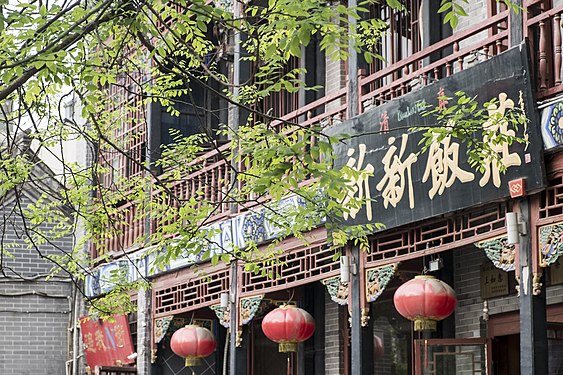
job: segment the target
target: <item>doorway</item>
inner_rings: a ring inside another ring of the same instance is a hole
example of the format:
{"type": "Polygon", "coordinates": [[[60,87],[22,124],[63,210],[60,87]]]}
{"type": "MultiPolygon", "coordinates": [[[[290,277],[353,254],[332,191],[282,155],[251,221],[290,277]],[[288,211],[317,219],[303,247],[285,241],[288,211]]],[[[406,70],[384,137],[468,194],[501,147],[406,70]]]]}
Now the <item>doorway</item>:
{"type": "Polygon", "coordinates": [[[498,336],[493,339],[492,351],[494,375],[520,375],[520,338],[519,334],[510,334],[512,335],[498,336]]]}

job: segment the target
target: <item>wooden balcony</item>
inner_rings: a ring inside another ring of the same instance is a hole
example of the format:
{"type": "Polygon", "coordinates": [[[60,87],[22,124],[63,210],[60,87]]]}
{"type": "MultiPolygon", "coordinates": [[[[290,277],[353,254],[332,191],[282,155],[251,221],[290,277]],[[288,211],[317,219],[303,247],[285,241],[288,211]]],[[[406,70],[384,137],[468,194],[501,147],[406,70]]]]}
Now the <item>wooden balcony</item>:
{"type": "MultiPolygon", "coordinates": [[[[359,82],[360,112],[402,96],[417,88],[449,76],[505,51],[510,46],[510,25],[516,21],[510,19],[510,12],[505,10],[469,28],[457,32],[423,50],[367,76],[359,72],[359,82]]],[[[544,100],[555,96],[563,91],[561,76],[562,61],[561,16],[563,4],[552,8],[547,0],[530,0],[524,3],[528,12],[523,14],[523,32],[529,41],[538,99],[544,100]]],[[[218,221],[232,214],[231,207],[224,199],[232,181],[232,168],[222,154],[228,151],[228,144],[203,155],[194,161],[194,165],[200,165],[198,169],[173,185],[172,189],[179,200],[186,200],[196,196],[217,205],[212,221],[218,221]]],[[[271,124],[278,127],[285,122],[298,123],[303,126],[315,124],[335,124],[345,119],[347,106],[347,87],[332,92],[292,112],[284,114],[271,124]]],[[[118,225],[103,245],[91,250],[93,258],[110,251],[121,251],[130,249],[140,237],[145,236],[147,229],[156,230],[156,223],[146,225],[135,217],[135,203],[128,203],[122,206],[123,214],[118,225]]],[[[238,205],[237,212],[249,209],[243,205],[238,205]]]]}
{"type": "Polygon", "coordinates": [[[540,0],[527,0],[525,4],[527,11],[524,15],[525,31],[526,35],[531,47],[535,77],[537,94],[537,98],[541,100],[548,99],[561,93],[563,89],[561,76],[562,60],[562,42],[561,19],[563,11],[563,5],[560,1],[558,6],[551,6],[552,1],[540,0]]]}

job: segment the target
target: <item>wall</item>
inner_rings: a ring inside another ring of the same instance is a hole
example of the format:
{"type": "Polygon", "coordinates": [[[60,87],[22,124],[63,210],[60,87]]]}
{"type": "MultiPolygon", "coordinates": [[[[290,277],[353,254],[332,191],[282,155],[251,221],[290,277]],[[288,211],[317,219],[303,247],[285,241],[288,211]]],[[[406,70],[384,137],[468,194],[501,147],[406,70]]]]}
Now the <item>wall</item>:
{"type": "MultiPolygon", "coordinates": [[[[456,338],[466,338],[483,337],[486,333],[482,332],[481,323],[481,319],[483,312],[483,303],[480,292],[480,265],[488,261],[483,251],[473,246],[469,246],[464,248],[454,250],[455,282],[454,288],[457,294],[458,300],[458,306],[455,312],[456,332],[456,338]]],[[[515,293],[507,297],[489,299],[488,303],[489,315],[493,315],[516,311],[519,309],[519,301],[515,293]]],[[[563,302],[563,285],[548,287],[546,292],[547,300],[547,304],[550,305],[563,302]]]]}
{"type": "Polygon", "coordinates": [[[343,372],[343,358],[342,354],[344,351],[344,344],[340,321],[340,310],[344,308],[331,300],[330,295],[325,291],[325,363],[325,375],[341,375],[343,372]]]}
{"type": "MultiPolygon", "coordinates": [[[[23,241],[24,231],[21,218],[16,214],[17,210],[13,210],[14,202],[8,199],[0,209],[3,221],[0,231],[3,249],[8,251],[15,257],[12,259],[4,253],[2,258],[0,278],[0,375],[65,375],[65,363],[68,359],[69,347],[69,335],[71,283],[65,274],[45,282],[45,276],[54,264],[42,258],[36,250],[27,248],[23,241]]],[[[39,245],[42,255],[59,255],[63,254],[56,247],[70,252],[73,242],[71,236],[61,239],[53,239],[51,244],[39,245]]],[[[21,205],[25,207],[33,200],[27,196],[22,196],[21,205]]],[[[40,229],[52,229],[47,226],[42,225],[40,229]]]]}

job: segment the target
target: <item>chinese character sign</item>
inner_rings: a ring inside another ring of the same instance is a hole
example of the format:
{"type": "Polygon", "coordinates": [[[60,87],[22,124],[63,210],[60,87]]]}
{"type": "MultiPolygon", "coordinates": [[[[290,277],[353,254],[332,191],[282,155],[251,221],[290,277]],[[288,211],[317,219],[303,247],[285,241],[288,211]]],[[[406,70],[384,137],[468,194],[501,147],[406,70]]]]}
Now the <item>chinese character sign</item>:
{"type": "Polygon", "coordinates": [[[347,166],[355,171],[350,194],[342,203],[360,200],[366,201],[361,207],[349,207],[343,225],[382,223],[388,228],[399,226],[453,211],[509,198],[510,194],[509,180],[525,179],[527,192],[535,192],[546,185],[541,149],[541,140],[537,125],[537,116],[528,75],[526,49],[515,48],[482,63],[399,98],[376,107],[331,129],[331,135],[346,134],[351,137],[336,146],[336,167],[347,166]],[[423,115],[426,107],[437,108],[440,113],[456,103],[451,99],[459,89],[477,100],[487,112],[491,120],[482,123],[472,136],[478,141],[491,144],[493,154],[483,158],[480,171],[468,164],[466,146],[452,136],[432,139],[426,152],[422,153],[423,130],[414,130],[423,127],[456,127],[454,119],[443,125],[432,115],[423,115]],[[524,111],[530,122],[517,130],[504,116],[515,108],[524,111]],[[499,141],[497,134],[520,137],[524,143],[499,141]],[[498,160],[504,165],[505,171],[501,171],[498,160]]]}
{"type": "Polygon", "coordinates": [[[97,366],[114,366],[120,364],[127,364],[135,362],[127,358],[134,352],[133,345],[128,324],[127,317],[122,315],[116,315],[112,321],[104,321],[82,317],[80,320],[80,326],[86,359],[87,363],[90,368],[97,366]]]}

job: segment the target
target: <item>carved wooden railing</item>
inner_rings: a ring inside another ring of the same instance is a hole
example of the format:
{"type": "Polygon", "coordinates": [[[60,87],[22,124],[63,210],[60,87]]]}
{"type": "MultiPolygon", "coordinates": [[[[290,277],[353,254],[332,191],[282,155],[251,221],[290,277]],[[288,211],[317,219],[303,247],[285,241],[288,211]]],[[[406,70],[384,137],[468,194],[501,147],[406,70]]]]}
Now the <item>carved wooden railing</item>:
{"type": "Polygon", "coordinates": [[[128,202],[119,207],[119,211],[117,215],[110,215],[111,219],[107,225],[106,232],[101,234],[102,241],[98,242],[96,245],[92,244],[91,249],[91,256],[95,259],[109,252],[119,253],[125,250],[132,250],[136,242],[145,235],[146,231],[144,219],[139,215],[138,206],[135,202],[128,202]]]}
{"type": "Polygon", "coordinates": [[[460,71],[477,61],[490,58],[502,52],[508,48],[509,30],[500,26],[508,23],[509,11],[504,11],[475,26],[456,33],[400,61],[366,77],[360,76],[359,83],[361,103],[361,110],[370,105],[379,105],[408,93],[415,87],[426,85],[460,71]],[[431,57],[441,53],[444,57],[433,61],[431,57]]]}
{"type": "MultiPolygon", "coordinates": [[[[232,213],[230,205],[225,199],[230,188],[233,175],[233,170],[229,161],[225,157],[230,145],[224,145],[201,155],[190,164],[199,167],[193,172],[178,181],[174,182],[170,188],[173,199],[168,198],[170,206],[175,206],[180,201],[196,197],[202,201],[214,204],[216,208],[209,222],[218,221],[232,213]]],[[[140,239],[147,234],[144,219],[138,217],[137,204],[129,202],[120,207],[120,215],[108,229],[111,235],[96,247],[91,248],[92,257],[96,258],[108,252],[115,252],[119,253],[134,249],[136,244],[140,244],[140,239]]],[[[279,129],[293,123],[305,126],[317,123],[324,123],[328,125],[342,120],[345,114],[346,104],[346,89],[345,88],[306,105],[298,110],[291,112],[271,124],[279,129]]],[[[240,203],[237,207],[237,212],[242,212],[251,207],[252,203],[246,205],[240,203]]],[[[151,224],[151,230],[155,230],[157,225],[165,225],[166,223],[157,224],[153,220],[151,224]]],[[[155,192],[155,199],[163,192],[155,192]]],[[[238,165],[237,169],[241,170],[242,166],[238,165]]],[[[165,179],[166,175],[159,177],[165,179]]]]}
{"type": "Polygon", "coordinates": [[[561,74],[562,62],[562,35],[561,24],[563,9],[563,4],[551,7],[551,1],[541,0],[529,0],[525,2],[526,11],[524,14],[525,30],[529,41],[533,58],[532,62],[536,79],[537,87],[536,87],[538,99],[545,99],[555,95],[563,91],[561,74]]]}

